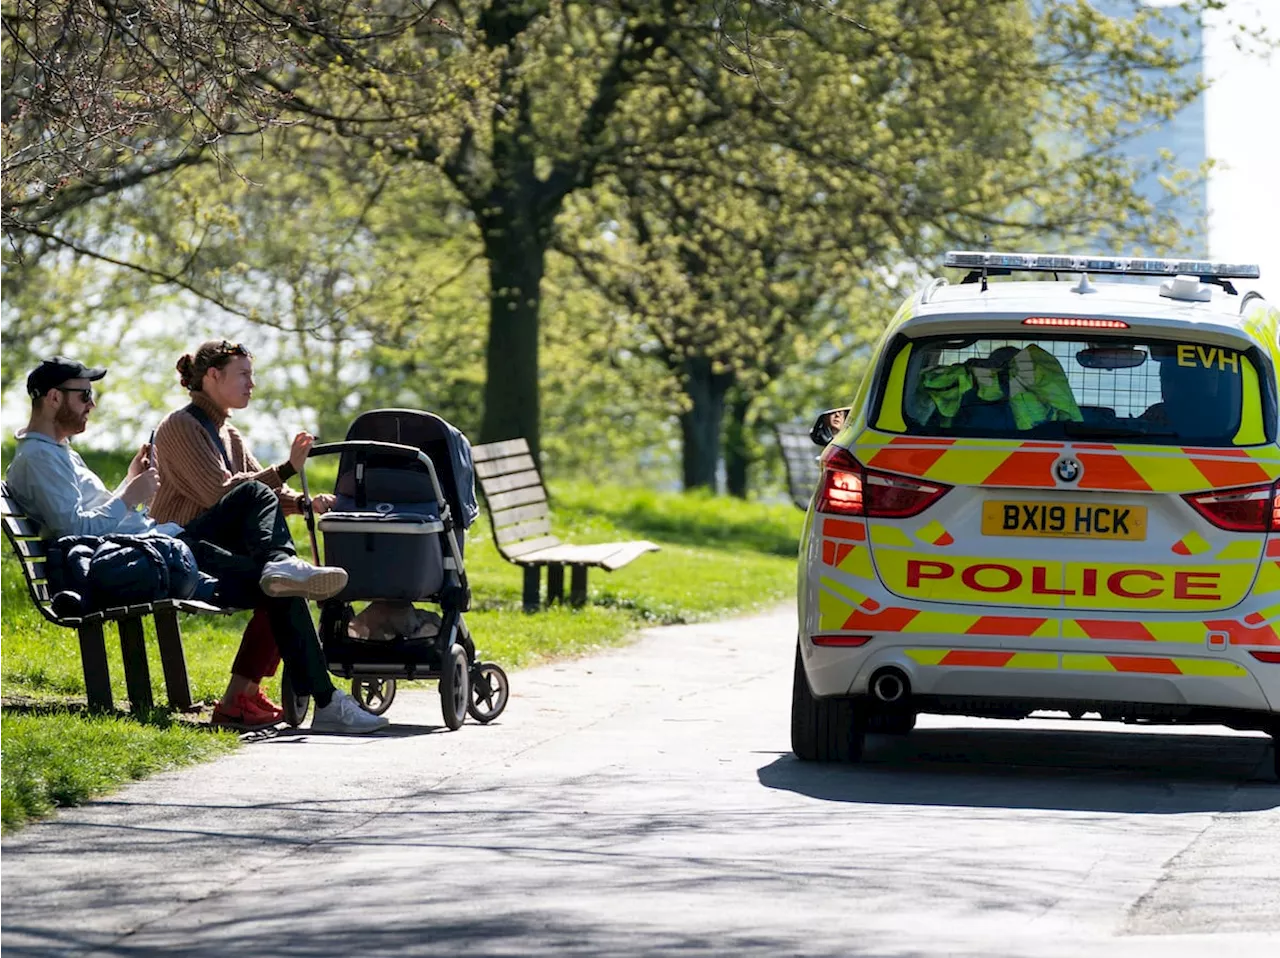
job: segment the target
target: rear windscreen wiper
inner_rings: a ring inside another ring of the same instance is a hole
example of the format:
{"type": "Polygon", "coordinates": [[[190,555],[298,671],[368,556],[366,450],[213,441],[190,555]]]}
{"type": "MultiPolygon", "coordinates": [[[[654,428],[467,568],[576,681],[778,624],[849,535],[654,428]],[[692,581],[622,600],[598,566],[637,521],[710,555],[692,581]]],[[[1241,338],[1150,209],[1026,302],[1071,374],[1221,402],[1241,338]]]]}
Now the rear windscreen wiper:
{"type": "Polygon", "coordinates": [[[1071,421],[1062,423],[1065,435],[1075,438],[1088,438],[1149,437],[1176,438],[1179,434],[1171,431],[1149,430],[1135,427],[1088,424],[1071,421]]]}

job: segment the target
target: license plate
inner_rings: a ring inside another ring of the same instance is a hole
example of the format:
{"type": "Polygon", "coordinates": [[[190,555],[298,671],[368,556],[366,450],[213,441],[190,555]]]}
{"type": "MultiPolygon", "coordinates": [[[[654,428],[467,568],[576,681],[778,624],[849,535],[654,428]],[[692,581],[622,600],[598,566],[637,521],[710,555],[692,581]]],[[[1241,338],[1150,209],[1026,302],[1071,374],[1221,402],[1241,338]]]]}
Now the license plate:
{"type": "Polygon", "coordinates": [[[1147,507],[1053,502],[1003,501],[989,501],[983,504],[982,534],[993,536],[1060,537],[1142,541],[1147,537],[1147,507]]]}

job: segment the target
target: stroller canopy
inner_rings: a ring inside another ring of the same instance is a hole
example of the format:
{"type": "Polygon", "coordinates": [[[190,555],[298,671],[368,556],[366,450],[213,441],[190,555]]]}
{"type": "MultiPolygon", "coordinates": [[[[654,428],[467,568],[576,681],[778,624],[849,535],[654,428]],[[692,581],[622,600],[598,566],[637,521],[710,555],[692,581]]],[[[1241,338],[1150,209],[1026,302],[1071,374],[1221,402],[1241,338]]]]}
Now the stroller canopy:
{"type": "MultiPolygon", "coordinates": [[[[421,450],[431,460],[451,511],[462,528],[469,528],[479,514],[474,488],[474,472],[470,443],[462,432],[440,417],[426,411],[406,409],[379,409],[363,413],[354,420],[347,432],[346,440],[381,441],[413,446],[421,450]]],[[[355,452],[347,451],[341,455],[336,490],[340,494],[350,495],[354,485],[355,452]]],[[[425,473],[425,468],[419,462],[405,465],[401,459],[397,465],[408,471],[425,473]]],[[[371,466],[376,464],[376,455],[369,460],[371,466]]]]}

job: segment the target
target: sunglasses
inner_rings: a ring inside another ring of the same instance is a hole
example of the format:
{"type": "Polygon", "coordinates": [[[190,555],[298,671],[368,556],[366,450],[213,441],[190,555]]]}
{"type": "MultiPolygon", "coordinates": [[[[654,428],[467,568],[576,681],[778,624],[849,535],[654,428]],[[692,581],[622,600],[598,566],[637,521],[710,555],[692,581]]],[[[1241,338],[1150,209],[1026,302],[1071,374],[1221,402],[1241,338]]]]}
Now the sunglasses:
{"type": "Polygon", "coordinates": [[[94,402],[94,394],[92,388],[73,388],[58,386],[57,390],[66,394],[78,394],[83,402],[87,405],[94,402]]]}

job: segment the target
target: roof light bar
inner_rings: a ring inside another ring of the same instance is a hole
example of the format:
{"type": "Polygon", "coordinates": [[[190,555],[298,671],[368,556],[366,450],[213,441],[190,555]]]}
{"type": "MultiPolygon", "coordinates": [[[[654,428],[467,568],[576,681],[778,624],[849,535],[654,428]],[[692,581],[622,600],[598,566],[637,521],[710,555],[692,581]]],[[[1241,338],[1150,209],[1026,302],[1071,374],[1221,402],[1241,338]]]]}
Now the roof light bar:
{"type": "Polygon", "coordinates": [[[1075,327],[1117,329],[1130,329],[1128,322],[1112,319],[1081,318],[1065,317],[1030,317],[1023,320],[1023,324],[1031,326],[1066,327],[1075,327]]]}
{"type": "Polygon", "coordinates": [[[1076,272],[1154,276],[1192,275],[1200,277],[1255,279],[1261,278],[1259,265],[1167,258],[1142,258],[1093,255],[1053,255],[1026,253],[1006,253],[991,251],[953,251],[945,252],[943,266],[966,269],[995,269],[1017,271],[1056,272],[1076,272]]]}

